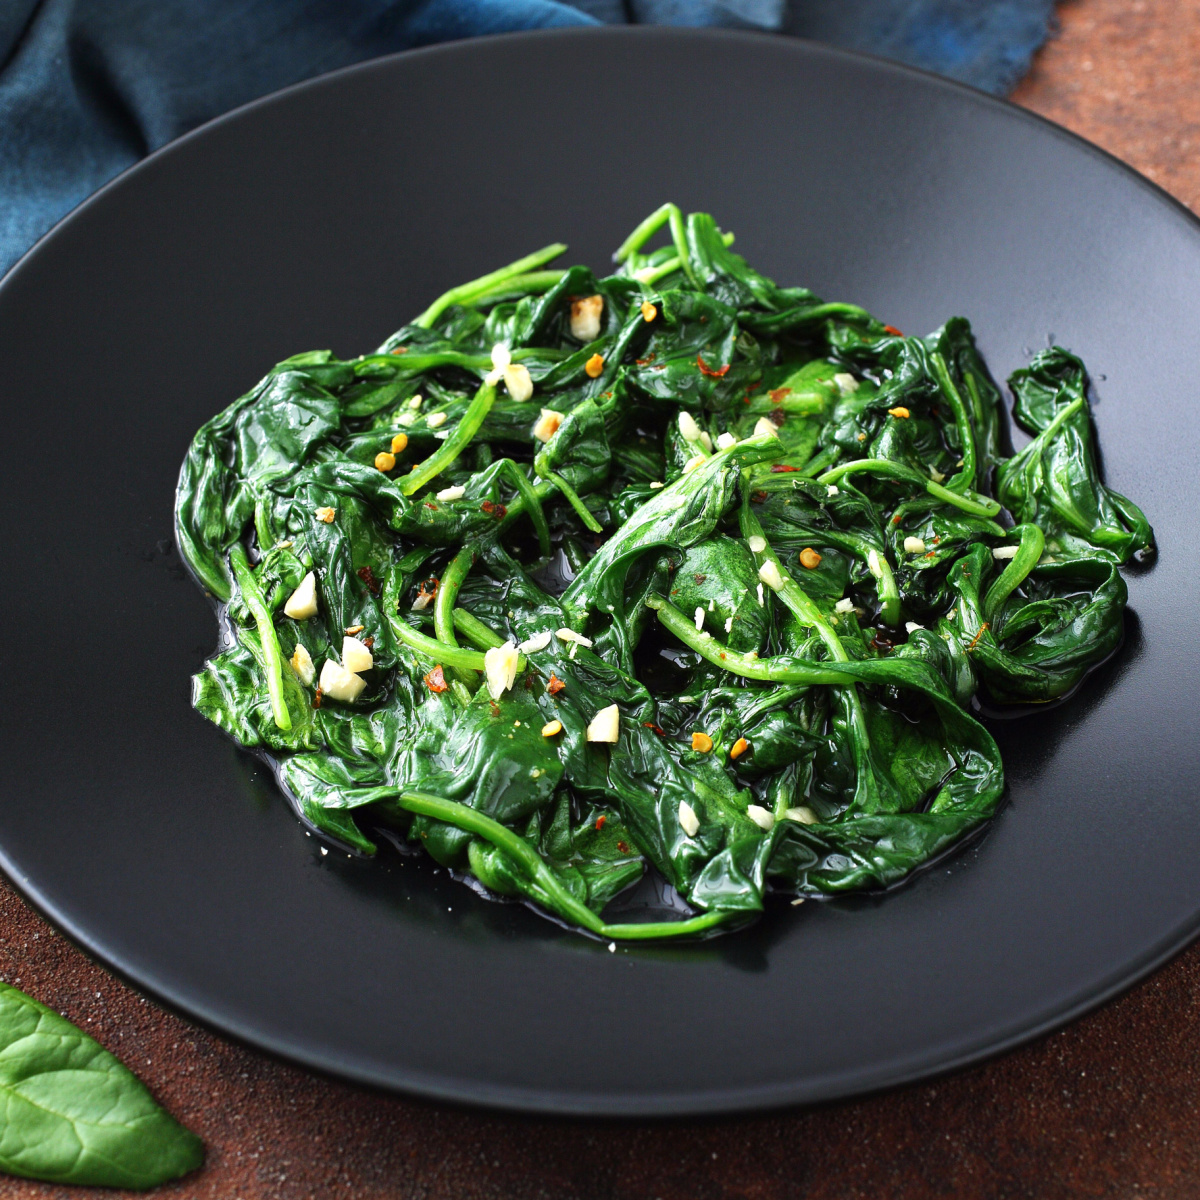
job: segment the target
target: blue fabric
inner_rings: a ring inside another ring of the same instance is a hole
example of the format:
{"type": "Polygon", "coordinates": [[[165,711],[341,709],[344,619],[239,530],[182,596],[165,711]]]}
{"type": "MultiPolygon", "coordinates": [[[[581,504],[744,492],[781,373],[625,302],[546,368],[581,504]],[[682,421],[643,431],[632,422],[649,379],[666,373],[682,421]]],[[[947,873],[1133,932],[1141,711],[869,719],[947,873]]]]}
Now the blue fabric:
{"type": "Polygon", "coordinates": [[[1001,93],[1019,78],[1046,35],[1054,0],[723,0],[315,0],[0,0],[0,273],[6,270],[43,233],[92,192],[142,156],[210,118],[269,92],[329,70],[387,53],[454,39],[516,30],[623,22],[777,29],[904,60],[1001,93]]]}

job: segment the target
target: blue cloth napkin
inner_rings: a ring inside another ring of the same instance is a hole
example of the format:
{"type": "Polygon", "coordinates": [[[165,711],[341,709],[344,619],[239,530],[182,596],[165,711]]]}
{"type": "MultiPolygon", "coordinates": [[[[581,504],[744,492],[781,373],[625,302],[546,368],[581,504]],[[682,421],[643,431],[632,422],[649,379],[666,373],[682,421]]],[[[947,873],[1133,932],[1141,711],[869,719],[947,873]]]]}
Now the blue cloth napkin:
{"type": "Polygon", "coordinates": [[[1002,93],[1021,76],[1047,33],[1055,0],[575,0],[571,4],[550,0],[0,0],[0,274],[65,214],[108,180],[152,150],[229,109],[311,76],[387,53],[454,39],[527,29],[624,22],[780,30],[896,58],[1002,93]]]}

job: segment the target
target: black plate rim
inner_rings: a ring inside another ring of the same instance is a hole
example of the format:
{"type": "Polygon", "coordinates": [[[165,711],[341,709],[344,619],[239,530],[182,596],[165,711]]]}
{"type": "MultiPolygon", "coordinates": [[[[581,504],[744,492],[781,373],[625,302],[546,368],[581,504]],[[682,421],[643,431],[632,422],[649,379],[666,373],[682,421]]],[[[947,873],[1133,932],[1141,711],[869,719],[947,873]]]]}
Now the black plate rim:
{"type": "MultiPolygon", "coordinates": [[[[983,1034],[978,1044],[955,1055],[912,1055],[905,1061],[821,1080],[679,1093],[612,1092],[586,1093],[497,1085],[404,1068],[374,1069],[262,1031],[153,978],[153,972],[124,962],[57,907],[32,880],[21,875],[5,848],[0,844],[0,869],[18,893],[55,929],[128,984],[142,990],[167,1009],[214,1032],[285,1062],[343,1081],[429,1101],[544,1116],[658,1119],[745,1113],[853,1099],[947,1076],[991,1060],[1061,1029],[1132,989],[1200,938],[1200,909],[1160,938],[1152,950],[1110,971],[1109,981],[1075,1002],[1050,1008],[1041,1019],[994,1038],[983,1034]]],[[[206,122],[126,168],[53,224],[0,279],[0,294],[15,286],[43,245],[56,239],[65,227],[132,176],[228,122],[301,91],[321,88],[348,75],[388,69],[395,61],[454,54],[468,43],[592,38],[653,38],[682,41],[732,40],[762,45],[790,44],[815,57],[870,64],[876,71],[915,79],[1037,127],[1118,172],[1200,235],[1200,217],[1160,186],[1111,153],[1037,113],[944,76],[879,56],[804,39],[756,32],[668,26],[582,26],[506,33],[416,48],[366,60],[301,81],[258,98],[206,122]]]]}

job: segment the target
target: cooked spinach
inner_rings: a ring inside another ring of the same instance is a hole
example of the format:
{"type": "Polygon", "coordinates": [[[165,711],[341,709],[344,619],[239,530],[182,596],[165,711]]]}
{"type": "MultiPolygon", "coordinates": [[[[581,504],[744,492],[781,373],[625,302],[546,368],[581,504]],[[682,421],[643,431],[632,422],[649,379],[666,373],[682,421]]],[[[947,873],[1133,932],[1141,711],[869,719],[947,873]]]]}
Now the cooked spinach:
{"type": "Polygon", "coordinates": [[[199,1168],[203,1160],[202,1142],[165,1112],[124,1065],[62,1016],[9,985],[0,983],[0,1093],[3,1097],[3,1116],[0,1120],[0,1171],[55,1183],[142,1189],[154,1187],[199,1168]]]}
{"type": "Polygon", "coordinates": [[[1033,440],[1006,457],[1001,397],[960,317],[927,337],[906,337],[860,308],[776,284],[747,265],[710,217],[664,205],[618,249],[612,275],[549,268],[558,244],[448,292],[371,354],[345,361],[324,350],[291,357],[197,433],[181,472],[177,538],[198,579],[222,607],[230,637],[195,680],[195,707],[245,746],[270,755],[299,814],[316,830],[359,853],[375,854],[380,833],[409,839],[492,895],[519,897],[603,938],[653,938],[733,927],[758,915],[770,890],[805,897],[894,884],[990,817],[1005,788],[1000,754],[971,701],[1042,703],[1063,697],[1120,644],[1126,588],[1118,567],[1153,553],[1152,531],[1138,507],[1100,482],[1083,364],[1056,346],[1013,375],[1017,420],[1033,440]],[[652,869],[686,904],[678,919],[624,924],[605,918],[611,900],[652,869]]]}

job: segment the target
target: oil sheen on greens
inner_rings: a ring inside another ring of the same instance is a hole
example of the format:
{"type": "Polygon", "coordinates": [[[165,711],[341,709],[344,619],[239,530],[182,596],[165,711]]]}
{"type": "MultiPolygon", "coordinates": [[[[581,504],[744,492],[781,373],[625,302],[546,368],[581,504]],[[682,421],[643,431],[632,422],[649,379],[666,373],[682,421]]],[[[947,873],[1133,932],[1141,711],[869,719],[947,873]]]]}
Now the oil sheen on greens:
{"type": "Polygon", "coordinates": [[[1061,699],[1121,644],[1126,588],[1118,567],[1153,552],[1152,531],[1138,506],[1101,483],[1082,362],[1055,346],[1012,377],[1016,421],[1033,440],[1006,457],[999,395],[960,317],[925,338],[904,336],[860,308],[773,283],[744,262],[710,216],[666,205],[634,230],[603,279],[584,266],[550,270],[560,244],[448,292],[371,354],[346,361],[322,350],[292,356],[197,432],[180,475],[178,541],[197,578],[219,603],[228,637],[194,682],[194,706],[242,745],[268,755],[302,819],[349,850],[374,855],[381,835],[410,841],[490,895],[517,897],[602,938],[660,938],[738,927],[761,913],[767,893],[815,896],[891,886],[990,818],[1004,791],[1003,769],[994,739],[971,713],[972,697],[1027,706],[1061,699]],[[318,695],[291,664],[301,643],[320,673],[354,630],[373,658],[352,703],[318,695]],[[605,909],[651,870],[678,891],[677,919],[618,923],[605,909]],[[485,651],[506,643],[521,647],[511,688],[485,673],[485,651]],[[293,621],[283,607],[310,571],[316,580],[317,615],[293,621]],[[620,713],[616,743],[587,740],[592,719],[614,703],[620,713]]]}

